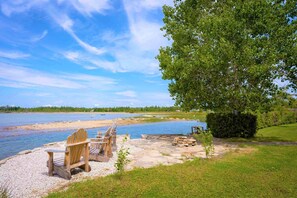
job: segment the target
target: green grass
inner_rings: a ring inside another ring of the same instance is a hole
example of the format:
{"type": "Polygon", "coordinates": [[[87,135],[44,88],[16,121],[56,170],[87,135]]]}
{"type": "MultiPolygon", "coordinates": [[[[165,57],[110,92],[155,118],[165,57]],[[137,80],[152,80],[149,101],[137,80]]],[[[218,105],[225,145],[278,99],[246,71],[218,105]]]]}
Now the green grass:
{"type": "Polygon", "coordinates": [[[157,122],[172,121],[172,119],[177,119],[194,120],[205,121],[207,113],[205,112],[148,112],[141,116],[136,116],[133,118],[139,118],[143,119],[143,122],[150,123],[157,122]]]}
{"type": "Polygon", "coordinates": [[[271,139],[277,141],[297,141],[297,123],[293,123],[295,124],[291,124],[285,125],[277,126],[266,128],[259,130],[257,134],[256,133],[256,138],[271,139]]]}
{"type": "Polygon", "coordinates": [[[196,120],[205,121],[206,119],[207,112],[156,112],[150,112],[146,114],[155,116],[162,117],[165,119],[169,119],[171,118],[175,119],[179,119],[196,120]]]}
{"type": "Polygon", "coordinates": [[[195,159],[194,161],[170,166],[160,166],[148,169],[138,169],[125,173],[120,179],[114,175],[109,176],[72,184],[66,191],[57,192],[49,195],[49,197],[297,197],[297,190],[296,186],[297,180],[297,146],[256,146],[249,148],[244,154],[240,151],[230,153],[221,158],[207,160],[203,159],[195,159]]]}
{"type": "Polygon", "coordinates": [[[271,142],[275,141],[286,142],[297,142],[297,123],[293,123],[295,124],[280,125],[282,126],[275,126],[267,128],[261,129],[259,130],[254,138],[247,139],[241,138],[232,138],[226,139],[226,141],[233,142],[271,142]]]}

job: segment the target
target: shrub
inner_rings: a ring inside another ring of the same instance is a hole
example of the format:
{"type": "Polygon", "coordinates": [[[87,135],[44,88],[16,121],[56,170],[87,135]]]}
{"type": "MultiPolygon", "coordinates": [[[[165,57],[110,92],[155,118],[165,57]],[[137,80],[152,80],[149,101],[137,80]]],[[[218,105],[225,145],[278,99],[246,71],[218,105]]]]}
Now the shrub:
{"type": "Polygon", "coordinates": [[[288,124],[297,122],[297,112],[295,111],[291,111],[287,110],[285,111],[275,111],[263,113],[257,112],[257,128],[259,129],[268,127],[272,126],[276,126],[284,124],[288,124]]]}
{"type": "Polygon", "coordinates": [[[118,157],[117,160],[114,165],[116,169],[118,174],[122,174],[120,173],[124,172],[125,165],[130,161],[127,157],[129,154],[129,148],[125,148],[124,145],[124,144],[127,140],[127,135],[126,135],[123,140],[123,143],[121,147],[117,153],[118,157]]]}
{"type": "Polygon", "coordinates": [[[209,115],[208,113],[206,120],[208,129],[210,129],[211,130],[214,137],[221,138],[239,137],[248,138],[252,137],[255,135],[257,128],[256,116],[251,114],[236,114],[238,115],[231,113],[210,113],[209,115]]]}
{"type": "Polygon", "coordinates": [[[201,131],[200,134],[195,134],[193,135],[195,139],[199,141],[202,145],[204,149],[206,157],[208,158],[209,157],[214,153],[213,136],[210,130],[205,130],[207,131],[201,131]]]}

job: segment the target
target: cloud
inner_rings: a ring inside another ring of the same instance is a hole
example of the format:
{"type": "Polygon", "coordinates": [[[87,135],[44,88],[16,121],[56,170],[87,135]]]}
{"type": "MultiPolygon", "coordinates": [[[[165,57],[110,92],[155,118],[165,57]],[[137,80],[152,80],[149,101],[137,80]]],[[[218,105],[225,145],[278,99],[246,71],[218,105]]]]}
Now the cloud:
{"type": "MultiPolygon", "coordinates": [[[[5,2],[1,4],[2,12],[6,13],[6,17],[15,13],[19,13],[28,11],[32,9],[38,8],[38,11],[42,11],[61,28],[70,35],[83,50],[80,52],[69,52],[63,53],[64,57],[88,70],[102,69],[114,72],[136,72],[153,75],[160,74],[158,61],[155,58],[158,53],[160,46],[165,46],[169,44],[160,29],[163,25],[161,19],[156,19],[156,10],[161,11],[161,7],[165,4],[172,4],[172,1],[166,0],[123,0],[124,10],[128,19],[128,28],[126,31],[114,33],[113,31],[101,30],[97,30],[93,29],[92,24],[89,23],[92,33],[89,33],[87,29],[85,30],[80,29],[81,18],[77,17],[74,19],[69,16],[75,16],[73,10],[87,17],[93,17],[94,14],[104,14],[108,10],[113,9],[109,0],[104,0],[59,0],[55,1],[45,0],[35,0],[29,1],[23,0],[19,0],[12,3],[5,2]],[[88,40],[94,41],[99,39],[100,46],[83,40],[77,35],[84,35],[88,34],[88,40]],[[97,35],[93,34],[98,31],[97,35]]],[[[34,40],[42,39],[48,34],[44,30],[43,34],[33,39],[34,40]]],[[[92,20],[88,20],[88,23],[94,22],[92,20]]]]}
{"type": "Polygon", "coordinates": [[[65,56],[64,57],[73,62],[77,64],[82,65],[85,69],[92,70],[101,68],[102,69],[114,72],[125,72],[126,70],[120,66],[119,62],[105,60],[101,60],[96,56],[91,55],[93,54],[88,54],[83,52],[73,51],[66,51],[68,52],[64,52],[60,53],[65,56]]]}
{"type": "Polygon", "coordinates": [[[66,3],[72,6],[79,12],[84,15],[91,16],[93,12],[94,13],[99,13],[104,14],[105,11],[112,8],[108,0],[99,0],[101,1],[95,0],[59,0],[58,2],[59,4],[64,3],[66,3]]]}
{"type": "Polygon", "coordinates": [[[51,16],[59,26],[63,28],[80,46],[89,52],[94,54],[96,55],[100,55],[106,52],[106,50],[102,48],[97,48],[83,41],[74,33],[73,28],[74,23],[72,19],[67,15],[65,13],[61,13],[55,10],[50,10],[52,11],[49,11],[51,16]]]}
{"type": "MultiPolygon", "coordinates": [[[[83,48],[89,52],[98,55],[105,53],[105,50],[102,48],[98,48],[87,43],[81,40],[75,33],[73,29],[74,23],[72,19],[68,15],[65,9],[57,7],[52,1],[44,0],[32,0],[28,1],[24,0],[20,0],[14,1],[5,2],[1,4],[1,10],[4,15],[9,16],[15,13],[20,13],[28,11],[34,8],[38,8],[42,10],[46,13],[61,27],[83,48]]],[[[104,0],[100,1],[94,0],[87,0],[83,1],[77,0],[70,0],[72,1],[64,1],[70,3],[75,9],[81,12],[89,15],[94,12],[102,13],[100,12],[110,8],[108,2],[109,1],[104,0]]],[[[47,32],[43,32],[42,36],[32,39],[37,41],[46,36],[47,32]]],[[[60,0],[59,3],[65,2],[60,0]]]]}
{"type": "Polygon", "coordinates": [[[21,88],[40,87],[50,87],[72,89],[112,89],[117,82],[113,79],[104,77],[88,75],[84,74],[53,74],[44,72],[19,66],[11,65],[3,63],[0,63],[0,84],[1,86],[21,88]]]}
{"type": "Polygon", "coordinates": [[[114,93],[121,96],[129,97],[133,98],[137,96],[136,93],[136,92],[129,90],[125,91],[119,92],[114,93]]]}
{"type": "Polygon", "coordinates": [[[68,51],[62,54],[68,59],[72,61],[76,61],[74,62],[78,61],[79,57],[79,52],[75,51],[68,51]]]}
{"type": "Polygon", "coordinates": [[[157,51],[160,46],[164,46],[168,44],[168,41],[163,36],[164,33],[159,29],[164,25],[160,22],[153,22],[152,18],[149,16],[151,9],[160,9],[161,7],[167,1],[156,2],[158,1],[143,1],[140,4],[139,1],[133,0],[124,0],[124,6],[126,13],[128,17],[129,24],[129,28],[132,35],[131,41],[139,48],[143,50],[157,51]]]}
{"type": "Polygon", "coordinates": [[[25,58],[30,57],[30,54],[22,53],[23,52],[18,52],[14,51],[16,52],[1,51],[0,52],[0,57],[4,58],[13,59],[21,59],[25,58]]]}
{"type": "Polygon", "coordinates": [[[6,1],[1,3],[1,10],[4,15],[9,16],[15,13],[20,13],[25,12],[33,8],[34,7],[41,7],[49,1],[47,0],[33,0],[27,1],[29,0],[17,0],[15,1],[6,1]]]}
{"type": "Polygon", "coordinates": [[[41,35],[35,36],[31,38],[31,42],[37,42],[41,40],[46,37],[46,36],[48,33],[48,31],[46,30],[44,30],[41,35]]]}

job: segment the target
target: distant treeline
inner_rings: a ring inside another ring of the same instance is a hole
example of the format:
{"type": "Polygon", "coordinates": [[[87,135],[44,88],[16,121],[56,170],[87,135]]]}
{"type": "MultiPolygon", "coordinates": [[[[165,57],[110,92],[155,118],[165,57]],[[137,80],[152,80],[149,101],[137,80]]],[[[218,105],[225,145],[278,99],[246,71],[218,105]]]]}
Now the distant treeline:
{"type": "Polygon", "coordinates": [[[179,108],[177,107],[162,107],[158,106],[138,107],[107,107],[95,108],[75,107],[69,107],[65,106],[59,107],[42,107],[26,108],[20,107],[4,106],[0,106],[0,112],[7,112],[5,113],[14,112],[131,112],[129,113],[138,112],[171,112],[179,110],[179,108]]]}

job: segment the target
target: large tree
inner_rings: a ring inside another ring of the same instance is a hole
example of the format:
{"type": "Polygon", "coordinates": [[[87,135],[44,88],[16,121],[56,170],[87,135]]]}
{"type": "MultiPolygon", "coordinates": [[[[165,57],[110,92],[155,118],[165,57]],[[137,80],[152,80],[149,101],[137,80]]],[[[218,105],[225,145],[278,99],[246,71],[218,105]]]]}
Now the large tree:
{"type": "Polygon", "coordinates": [[[161,48],[157,57],[160,63],[163,79],[171,80],[169,90],[176,103],[187,109],[207,109],[215,111],[238,111],[255,110],[261,105],[267,104],[271,97],[277,92],[278,88],[276,79],[287,79],[296,91],[296,60],[297,56],[296,37],[296,0],[285,0],[281,1],[267,0],[182,0],[174,0],[174,7],[164,6],[163,11],[165,16],[163,20],[165,25],[162,29],[166,32],[165,36],[172,41],[171,46],[161,48]]]}

